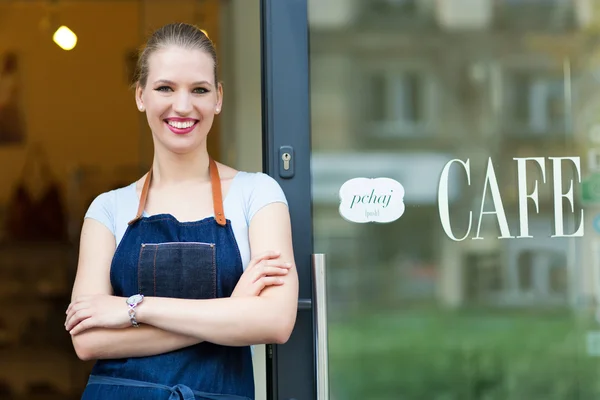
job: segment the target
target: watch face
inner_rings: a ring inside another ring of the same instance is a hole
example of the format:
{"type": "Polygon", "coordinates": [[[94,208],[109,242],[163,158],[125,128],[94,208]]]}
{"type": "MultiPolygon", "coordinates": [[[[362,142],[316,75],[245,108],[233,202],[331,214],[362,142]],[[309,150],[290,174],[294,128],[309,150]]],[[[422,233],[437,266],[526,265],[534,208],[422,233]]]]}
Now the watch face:
{"type": "Polygon", "coordinates": [[[132,296],[127,299],[127,303],[130,305],[132,305],[140,303],[142,301],[143,297],[141,294],[137,294],[132,296]]]}

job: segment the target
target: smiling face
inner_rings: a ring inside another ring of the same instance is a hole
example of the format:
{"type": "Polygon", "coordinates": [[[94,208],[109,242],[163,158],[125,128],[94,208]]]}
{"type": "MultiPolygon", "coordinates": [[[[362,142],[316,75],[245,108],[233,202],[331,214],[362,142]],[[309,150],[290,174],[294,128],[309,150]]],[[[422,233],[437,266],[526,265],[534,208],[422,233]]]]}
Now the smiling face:
{"type": "Polygon", "coordinates": [[[191,50],[176,46],[170,46],[153,52],[148,60],[148,75],[144,88],[139,83],[136,90],[136,101],[140,109],[146,111],[147,119],[153,135],[155,146],[178,154],[182,154],[206,148],[206,139],[212,125],[215,114],[220,113],[222,100],[222,87],[215,82],[214,62],[210,55],[200,49],[191,50]]]}

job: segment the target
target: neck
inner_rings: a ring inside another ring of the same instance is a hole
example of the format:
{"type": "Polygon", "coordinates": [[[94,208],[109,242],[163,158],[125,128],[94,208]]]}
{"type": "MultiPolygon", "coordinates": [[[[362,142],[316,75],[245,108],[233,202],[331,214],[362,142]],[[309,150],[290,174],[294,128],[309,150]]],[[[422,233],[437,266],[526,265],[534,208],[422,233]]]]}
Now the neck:
{"type": "Polygon", "coordinates": [[[154,183],[162,186],[190,182],[204,182],[210,180],[209,165],[209,155],[205,148],[195,152],[184,154],[176,154],[163,149],[156,148],[154,156],[152,170],[154,183]]]}

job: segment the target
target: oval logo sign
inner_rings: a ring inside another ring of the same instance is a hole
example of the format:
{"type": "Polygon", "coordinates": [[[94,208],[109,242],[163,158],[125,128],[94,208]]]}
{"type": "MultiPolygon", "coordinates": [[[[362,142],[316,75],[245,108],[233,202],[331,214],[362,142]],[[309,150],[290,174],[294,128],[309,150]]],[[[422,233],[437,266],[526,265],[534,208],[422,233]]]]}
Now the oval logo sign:
{"type": "Polygon", "coordinates": [[[350,222],[363,223],[371,222],[386,223],[393,222],[402,216],[405,210],[405,205],[403,201],[405,191],[402,185],[398,182],[389,178],[354,178],[344,183],[339,191],[340,203],[339,211],[342,217],[350,222]]]}

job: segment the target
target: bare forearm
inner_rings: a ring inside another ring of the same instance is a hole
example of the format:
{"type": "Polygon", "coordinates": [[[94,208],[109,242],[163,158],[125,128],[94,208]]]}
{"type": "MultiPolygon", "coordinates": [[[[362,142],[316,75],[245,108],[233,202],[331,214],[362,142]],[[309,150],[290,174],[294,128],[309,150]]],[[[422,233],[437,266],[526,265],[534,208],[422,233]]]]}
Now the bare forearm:
{"type": "Polygon", "coordinates": [[[146,325],[138,328],[113,329],[99,328],[90,329],[73,336],[72,340],[77,354],[82,360],[105,359],[152,356],[184,348],[202,342],[199,339],[167,331],[151,326],[146,325]]]}
{"type": "Polygon", "coordinates": [[[165,298],[147,298],[137,311],[137,318],[140,322],[183,335],[195,337],[205,341],[228,346],[240,346],[270,343],[280,343],[286,341],[295,321],[295,310],[286,310],[286,307],[274,305],[274,300],[257,297],[237,297],[206,300],[188,300],[165,298]]]}

